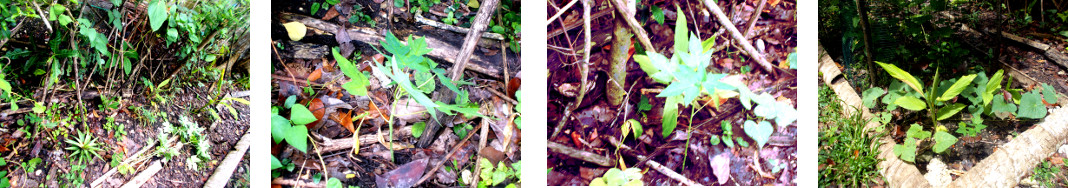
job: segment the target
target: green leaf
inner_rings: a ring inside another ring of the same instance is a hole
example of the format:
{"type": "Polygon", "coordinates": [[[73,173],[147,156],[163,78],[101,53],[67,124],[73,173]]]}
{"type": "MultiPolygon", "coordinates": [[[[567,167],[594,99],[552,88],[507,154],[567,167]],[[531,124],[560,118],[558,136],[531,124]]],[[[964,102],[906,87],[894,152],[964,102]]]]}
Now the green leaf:
{"type": "Polygon", "coordinates": [[[664,13],[660,7],[653,5],[655,6],[651,6],[651,9],[652,17],[657,23],[662,25],[665,19],[664,13]]]}
{"type": "Polygon", "coordinates": [[[863,92],[863,105],[866,107],[870,108],[874,108],[875,106],[875,101],[877,101],[880,97],[886,93],[882,88],[877,87],[873,87],[869,89],[868,89],[863,92]]]}
{"type": "Polygon", "coordinates": [[[32,109],[33,112],[39,114],[44,112],[45,110],[45,106],[40,102],[35,102],[34,107],[32,109]]]}
{"type": "Polygon", "coordinates": [[[758,96],[752,92],[747,86],[742,85],[740,86],[736,86],[737,90],[739,93],[739,99],[745,109],[749,110],[752,109],[751,98],[758,96]]]}
{"type": "Polygon", "coordinates": [[[291,108],[290,120],[296,125],[304,125],[315,121],[318,119],[302,104],[296,104],[291,108]]]}
{"type": "Polygon", "coordinates": [[[909,162],[915,162],[916,151],[917,149],[916,140],[912,138],[905,138],[905,144],[895,144],[893,150],[894,154],[902,160],[909,162]]]}
{"type": "Polygon", "coordinates": [[[936,114],[937,120],[940,121],[953,116],[962,110],[967,106],[963,104],[956,103],[940,108],[936,114]]]}
{"type": "Polygon", "coordinates": [[[284,104],[285,106],[285,108],[292,108],[293,104],[295,104],[296,100],[296,95],[292,95],[288,97],[287,98],[284,104]]]}
{"type": "Polygon", "coordinates": [[[125,73],[125,74],[129,75],[131,71],[132,67],[132,63],[130,59],[126,57],[124,57],[123,60],[123,69],[125,73]]]}
{"type": "Polygon", "coordinates": [[[1047,111],[1045,106],[1042,102],[1041,96],[1039,95],[1038,91],[1033,91],[1025,94],[1021,97],[1021,100],[1017,114],[1018,118],[1041,119],[1047,115],[1047,111]]]}
{"type": "Polygon", "coordinates": [[[275,143],[280,143],[285,138],[286,132],[288,132],[290,127],[292,127],[288,119],[277,114],[272,114],[272,118],[271,122],[273,127],[271,127],[272,131],[271,135],[275,143]]]}
{"type": "Polygon", "coordinates": [[[300,151],[305,152],[307,151],[307,140],[308,130],[306,126],[300,125],[296,125],[298,126],[293,126],[287,131],[285,140],[294,148],[300,151]]]}
{"type": "Polygon", "coordinates": [[[909,86],[924,96],[923,87],[919,81],[910,74],[901,69],[896,66],[891,64],[887,64],[880,62],[875,62],[882,67],[893,77],[902,81],[909,86]]]}
{"type": "MultiPolygon", "coordinates": [[[[635,138],[639,138],[643,133],[643,126],[637,120],[633,119],[629,119],[629,120],[625,122],[625,126],[629,127],[633,133],[635,138]]],[[[622,130],[626,135],[627,130],[622,130]]]]}
{"type": "Polygon", "coordinates": [[[747,120],[744,124],[743,128],[746,134],[755,141],[756,141],[758,148],[762,148],[767,142],[774,130],[771,124],[766,121],[761,121],[758,123],[756,123],[751,120],[747,120]]]}
{"type": "Polygon", "coordinates": [[[912,123],[906,134],[908,137],[923,140],[921,139],[929,138],[932,134],[928,131],[924,131],[922,126],[918,125],[920,124],[913,124],[912,123]]]}
{"type": "Polygon", "coordinates": [[[702,52],[711,52],[712,49],[716,44],[715,38],[710,37],[702,42],[701,43],[702,48],[702,52]]]}
{"type": "Polygon", "coordinates": [[[917,111],[926,109],[927,106],[926,102],[923,101],[912,96],[902,96],[895,101],[895,104],[902,107],[913,111],[917,111]]]}
{"type": "MultiPolygon", "coordinates": [[[[651,104],[649,102],[648,97],[642,95],[641,94],[640,99],[638,106],[638,110],[642,112],[651,110],[652,108],[651,104]]],[[[518,96],[518,91],[517,94],[518,96]]]]}
{"type": "Polygon", "coordinates": [[[797,52],[793,52],[789,54],[788,59],[790,66],[791,69],[797,69],[797,52]]]}
{"type": "Polygon", "coordinates": [[[683,96],[674,96],[672,97],[667,97],[664,108],[662,112],[662,135],[665,139],[673,132],[677,124],[677,119],[679,115],[678,112],[678,104],[683,96]]]}
{"type": "Polygon", "coordinates": [[[676,12],[677,14],[675,30],[674,37],[674,49],[676,53],[683,52],[688,52],[688,32],[685,14],[684,15],[680,7],[676,6],[677,10],[676,12]]]}
{"type": "Polygon", "coordinates": [[[149,17],[151,26],[152,26],[152,31],[157,31],[163,24],[167,19],[169,15],[166,4],[164,4],[163,0],[159,0],[149,3],[146,11],[149,17]]]}
{"type": "Polygon", "coordinates": [[[436,84],[434,80],[433,74],[429,72],[420,72],[416,71],[418,72],[413,73],[416,88],[424,93],[429,94],[434,91],[436,84]]]}
{"type": "Polygon", "coordinates": [[[797,118],[797,111],[790,105],[786,103],[777,103],[778,107],[776,118],[776,124],[780,129],[788,125],[793,123],[797,118]]]}
{"type": "Polygon", "coordinates": [[[283,165],[281,163],[275,156],[271,155],[271,170],[277,169],[282,167],[283,165]]]}
{"type": "Polygon", "coordinates": [[[993,94],[996,90],[1002,88],[1000,84],[1003,78],[1003,74],[1004,70],[1000,70],[994,74],[989,80],[986,84],[986,89],[983,93],[983,105],[989,105],[992,101],[994,99],[993,94]]]}
{"type": "Polygon", "coordinates": [[[992,102],[991,107],[991,112],[1000,118],[1004,119],[1011,115],[1017,111],[1017,106],[1011,102],[1007,102],[1003,99],[1004,95],[999,93],[992,102]]]}
{"type": "Polygon", "coordinates": [[[975,74],[971,74],[962,77],[955,83],[944,93],[936,99],[939,101],[946,101],[950,100],[954,98],[964,90],[972,81],[977,75],[975,74]]]}
{"type": "Polygon", "coordinates": [[[933,147],[933,151],[937,153],[940,153],[944,151],[954,144],[958,141],[958,138],[944,131],[937,131],[934,135],[935,144],[933,147]]]}
{"type": "Polygon", "coordinates": [[[312,15],[316,15],[319,10],[320,6],[321,7],[319,2],[313,2],[310,9],[311,9],[311,13],[312,15]]]}
{"type": "Polygon", "coordinates": [[[339,179],[331,177],[327,182],[327,188],[343,188],[343,184],[339,179]]]}
{"type": "Polygon", "coordinates": [[[426,123],[424,122],[418,122],[412,125],[412,134],[415,138],[419,138],[425,129],[426,123]]]}
{"type": "Polygon", "coordinates": [[[1042,94],[1046,102],[1050,104],[1055,104],[1057,103],[1057,99],[1058,93],[1055,89],[1048,84],[1044,83],[1042,83],[1042,85],[1043,89],[1042,94]]]}
{"type": "MultiPolygon", "coordinates": [[[[407,75],[398,67],[398,63],[392,63],[392,73],[389,74],[389,77],[393,79],[403,89],[417,102],[425,107],[434,120],[437,120],[435,112],[435,108],[439,107],[436,103],[423,93],[416,90],[407,75]]],[[[384,72],[389,69],[379,66],[378,69],[384,72]]],[[[395,54],[391,59],[395,62],[397,59],[395,54]]]]}

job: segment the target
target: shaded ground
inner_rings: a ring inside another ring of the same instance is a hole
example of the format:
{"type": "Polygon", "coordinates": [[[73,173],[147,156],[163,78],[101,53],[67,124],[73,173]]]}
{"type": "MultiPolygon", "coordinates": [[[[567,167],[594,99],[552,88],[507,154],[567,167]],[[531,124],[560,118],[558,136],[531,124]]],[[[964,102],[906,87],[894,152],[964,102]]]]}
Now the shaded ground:
{"type": "MultiPolygon", "coordinates": [[[[584,44],[582,5],[578,3],[549,25],[548,128],[549,136],[559,129],[560,134],[547,140],[572,148],[607,157],[625,168],[636,167],[644,171],[642,179],[645,185],[680,185],[678,181],[650,168],[648,163],[635,159],[634,154],[642,155],[702,185],[792,185],[796,176],[796,127],[792,124],[774,133],[769,144],[762,149],[752,146],[730,148],[722,144],[712,145],[710,137],[722,135],[721,121],[729,121],[735,136],[754,144],[742,131],[742,123],[752,115],[736,100],[727,100],[718,110],[708,107],[699,109],[690,122],[689,112],[694,106],[679,109],[680,115],[676,132],[685,134],[679,139],[663,138],[660,134],[661,114],[665,99],[656,96],[663,85],[655,82],[630,59],[626,65],[627,78],[622,83],[628,96],[621,106],[608,105],[606,88],[617,83],[609,79],[611,48],[619,48],[609,44],[619,14],[607,1],[593,1],[591,13],[591,39],[594,43],[591,52],[588,81],[590,89],[586,91],[577,91],[581,84],[578,64],[583,62],[582,52],[584,44]],[[618,140],[622,132],[619,126],[629,119],[634,119],[644,126],[644,134],[637,139],[627,138],[621,143],[635,149],[636,153],[620,154],[610,140],[618,140]],[[729,152],[731,179],[725,183],[720,184],[714,175],[709,159],[729,152]],[[576,105],[564,127],[556,127],[569,105],[576,105]],[[767,176],[763,178],[752,166],[755,159],[760,159],[760,166],[767,176]],[[646,101],[652,108],[648,111],[635,110],[646,101]],[[583,101],[575,101],[575,93],[585,93],[583,101]]],[[[635,17],[647,32],[654,47],[666,56],[671,57],[676,16],[675,5],[680,6],[690,26],[703,39],[716,36],[715,52],[712,56],[712,69],[744,77],[745,84],[758,93],[768,92],[780,101],[796,104],[796,77],[781,73],[776,76],[764,71],[751,59],[743,54],[716,19],[700,1],[642,1],[635,17]],[[659,25],[651,13],[653,5],[662,9],[665,21],[659,25]]],[[[760,15],[751,38],[772,64],[784,63],[796,45],[795,1],[769,1],[760,15]]],[[[548,185],[587,185],[595,178],[600,178],[609,168],[550,151],[548,185]]],[[[759,1],[719,1],[719,5],[739,30],[744,28],[759,1]]],[[[550,1],[549,13],[550,17],[571,0],[550,1]]],[[[640,46],[638,38],[632,38],[635,47],[640,46]]],[[[631,55],[645,53],[632,51],[631,55]]]]}
{"type": "MultiPolygon", "coordinates": [[[[314,187],[325,186],[328,180],[336,179],[344,185],[364,187],[381,187],[389,185],[413,185],[417,187],[447,187],[471,185],[473,180],[464,180],[464,174],[477,177],[479,159],[486,159],[494,165],[503,165],[515,170],[521,164],[519,114],[515,109],[520,99],[518,88],[520,81],[518,54],[511,49],[501,49],[501,41],[493,40],[476,48],[474,55],[487,60],[504,61],[503,65],[480,64],[486,71],[465,71],[461,80],[471,84],[459,86],[481,117],[467,117],[442,114],[435,121],[426,109],[396,84],[377,75],[383,73],[374,67],[390,57],[377,40],[369,41],[356,38],[339,37],[338,31],[325,31],[312,24],[307,24],[308,32],[302,39],[294,42],[282,24],[296,22],[297,17],[353,30],[372,30],[371,35],[395,34],[402,42],[410,43],[409,37],[440,41],[445,45],[431,50],[461,47],[465,33],[448,31],[416,22],[416,14],[438,21],[444,19],[437,14],[446,6],[460,7],[455,13],[461,20],[451,25],[469,27],[477,9],[464,5],[462,1],[444,0],[430,8],[430,12],[412,13],[411,9],[420,8],[415,0],[398,8],[392,1],[343,0],[336,5],[313,13],[308,8],[323,1],[274,1],[272,12],[272,105],[280,115],[289,118],[292,110],[284,107],[288,97],[294,97],[297,104],[308,105],[318,121],[309,124],[308,151],[303,153],[286,142],[272,142],[272,154],[279,159],[284,167],[272,171],[272,186],[285,187],[304,185],[314,187]],[[331,51],[334,47],[343,53],[348,47],[353,53],[343,55],[368,77],[367,96],[353,95],[342,88],[342,84],[355,80],[345,75],[331,51]],[[417,126],[429,126],[434,121],[444,122],[438,132],[422,132],[417,138],[413,133],[417,126]],[[427,147],[418,147],[417,143],[423,137],[433,138],[427,147]],[[355,22],[348,19],[366,15],[372,22],[364,19],[355,22]],[[353,148],[353,138],[360,140],[357,148],[353,148]],[[480,140],[486,140],[485,148],[479,149],[480,140]],[[427,176],[424,182],[416,181],[427,176]]],[[[449,104],[457,103],[442,101],[444,97],[464,96],[444,93],[447,88],[438,81],[430,84],[433,89],[426,93],[432,100],[449,104]]],[[[448,61],[450,57],[423,56],[438,64],[436,68],[451,70],[455,62],[448,61]]],[[[521,184],[516,174],[508,177],[497,185],[521,184]]],[[[424,72],[416,70],[402,70],[414,79],[424,72]]],[[[494,20],[504,13],[500,8],[494,20]]]]}

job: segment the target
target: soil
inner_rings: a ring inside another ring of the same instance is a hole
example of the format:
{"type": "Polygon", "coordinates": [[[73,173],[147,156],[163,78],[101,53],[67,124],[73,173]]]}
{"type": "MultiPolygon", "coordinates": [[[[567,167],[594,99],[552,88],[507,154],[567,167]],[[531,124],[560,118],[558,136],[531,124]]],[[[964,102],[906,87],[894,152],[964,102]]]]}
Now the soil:
{"type": "MultiPolygon", "coordinates": [[[[295,165],[294,170],[276,169],[272,177],[274,186],[288,187],[303,184],[323,186],[328,178],[338,178],[343,184],[364,187],[380,187],[386,185],[381,183],[413,183],[427,174],[430,178],[414,187],[451,187],[471,184],[459,180],[464,170],[474,174],[478,158],[486,158],[496,165],[498,161],[507,166],[521,162],[520,143],[517,114],[513,109],[520,80],[518,54],[498,48],[479,47],[474,54],[499,59],[501,54],[507,54],[507,75],[500,65],[487,67],[500,71],[501,75],[488,75],[483,72],[465,71],[462,79],[473,84],[459,87],[467,92],[470,102],[479,105],[479,112],[487,117],[468,118],[444,114],[437,116],[444,127],[435,133],[424,132],[421,137],[433,136],[433,142],[426,147],[416,147],[419,138],[412,135],[413,124],[424,122],[428,125],[433,121],[423,108],[406,94],[397,95],[399,85],[381,83],[372,66],[382,48],[354,39],[347,41],[337,39],[334,32],[319,30],[309,25],[309,34],[299,41],[292,41],[281,24],[288,21],[279,14],[294,14],[311,17],[346,28],[371,28],[381,36],[390,31],[403,41],[410,35],[439,40],[459,49],[465,35],[415,23],[408,8],[418,6],[413,4],[398,8],[389,1],[376,2],[371,0],[343,1],[339,4],[351,3],[365,8],[359,12],[370,15],[376,22],[375,28],[366,22],[348,22],[343,14],[334,18],[324,19],[327,13],[337,9],[321,10],[314,14],[308,9],[314,1],[273,1],[272,20],[272,106],[279,108],[279,114],[290,114],[289,110],[282,107],[287,97],[294,96],[301,105],[327,104],[324,115],[317,115],[322,126],[309,124],[309,144],[307,153],[295,149],[286,143],[272,143],[272,155],[295,165]],[[360,70],[371,73],[367,75],[370,83],[367,96],[354,96],[340,86],[350,80],[339,68],[329,49],[352,43],[355,51],[350,58],[360,70]],[[353,153],[352,144],[341,142],[354,137],[377,137],[374,142],[361,141],[357,153],[353,153]],[[312,53],[313,59],[294,56],[299,51],[313,48],[326,49],[323,53],[312,53]],[[465,124],[477,129],[465,129],[470,136],[467,140],[453,131],[465,124]],[[366,113],[365,119],[354,118],[349,122],[331,117],[357,116],[366,113]],[[349,145],[337,151],[323,151],[331,145],[349,145]],[[480,150],[478,146],[481,139],[487,139],[486,147],[480,150]],[[480,133],[480,129],[489,129],[487,136],[480,133]],[[344,124],[352,125],[356,133],[349,129],[344,124]],[[444,165],[432,171],[439,163],[444,165]],[[509,134],[516,137],[506,140],[509,134]]],[[[457,97],[443,95],[445,88],[439,81],[434,91],[427,95],[439,102],[439,97],[457,97]]],[[[453,63],[439,58],[425,56],[440,64],[439,68],[451,70],[453,63]]],[[[518,178],[510,178],[500,185],[518,184],[518,178]]],[[[421,13],[431,19],[441,20],[428,13],[421,13]]],[[[468,24],[465,17],[458,25],[464,26],[468,24]]],[[[443,0],[442,4],[451,4],[457,1],[443,0]]],[[[473,8],[468,16],[474,16],[473,8]]]]}
{"type": "MultiPolygon", "coordinates": [[[[609,82],[610,42],[606,42],[615,28],[616,11],[608,5],[610,1],[595,1],[590,20],[592,40],[595,44],[591,49],[588,83],[591,89],[585,92],[584,101],[575,101],[575,94],[581,85],[579,67],[576,63],[581,63],[583,46],[582,5],[577,4],[549,25],[549,59],[548,130],[550,136],[558,129],[560,134],[547,140],[576,149],[619,160],[620,166],[643,168],[644,175],[642,179],[645,185],[680,185],[679,181],[672,179],[657,171],[646,168],[648,163],[639,161],[631,154],[617,155],[620,151],[608,141],[622,136],[620,126],[626,119],[635,119],[644,126],[645,133],[636,140],[628,136],[622,143],[636,150],[637,154],[649,157],[654,161],[702,185],[794,185],[796,174],[796,127],[791,125],[774,132],[772,137],[783,138],[785,144],[770,144],[761,150],[754,146],[729,148],[723,144],[713,145],[709,142],[712,135],[722,135],[720,120],[731,122],[735,135],[743,135],[741,125],[750,114],[737,100],[728,100],[719,109],[703,108],[690,119],[690,113],[679,113],[677,132],[693,130],[683,139],[662,139],[660,124],[664,98],[656,97],[656,93],[642,90],[664,88],[663,84],[656,83],[631,60],[626,66],[628,76],[624,82],[628,97],[621,106],[608,105],[606,88],[615,82],[609,82]],[[730,153],[731,179],[723,184],[719,184],[710,165],[710,158],[721,153],[730,153]],[[759,157],[762,170],[770,174],[769,178],[761,177],[750,165],[759,157]],[[563,127],[556,127],[570,104],[575,106],[563,127]],[[642,99],[647,98],[652,110],[640,112],[635,110],[642,99]],[[771,172],[772,165],[784,165],[783,171],[771,172]]],[[[674,34],[675,12],[674,5],[679,5],[688,18],[689,28],[699,28],[696,33],[706,39],[722,28],[715,19],[706,14],[708,8],[698,2],[676,1],[642,1],[636,17],[647,32],[655,48],[669,58],[674,34]],[[662,25],[650,17],[649,6],[670,7],[663,10],[667,18],[662,25]]],[[[739,53],[740,49],[728,44],[730,33],[723,32],[716,40],[718,48],[724,49],[713,54],[713,67],[718,70],[743,75],[748,85],[757,93],[768,92],[780,99],[796,104],[796,77],[781,73],[776,76],[764,71],[748,57],[739,53]],[[744,65],[751,67],[753,71],[741,74],[739,68],[744,65]]],[[[787,56],[796,47],[795,1],[783,1],[773,6],[766,6],[754,29],[756,35],[750,39],[766,41],[765,55],[768,61],[777,64],[786,60],[787,56]]],[[[598,178],[609,168],[550,151],[548,166],[551,170],[548,176],[548,185],[587,185],[594,178],[598,178]]],[[[758,1],[719,1],[719,5],[740,30],[744,28],[758,1]]],[[[571,1],[558,0],[549,2],[560,8],[571,1]]],[[[679,112],[690,112],[692,107],[679,108],[679,112]]],[[[751,143],[756,143],[747,137],[739,136],[751,143]]],[[[557,8],[549,7],[552,16],[557,8]]],[[[641,46],[635,37],[634,46],[641,46]]]]}

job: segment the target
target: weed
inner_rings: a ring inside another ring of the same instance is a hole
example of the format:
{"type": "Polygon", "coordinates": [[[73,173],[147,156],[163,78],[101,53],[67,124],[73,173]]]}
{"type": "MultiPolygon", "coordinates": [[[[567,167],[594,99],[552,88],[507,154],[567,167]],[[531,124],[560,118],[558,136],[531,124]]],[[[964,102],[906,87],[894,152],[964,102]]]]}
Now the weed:
{"type": "Polygon", "coordinates": [[[887,133],[879,132],[870,135],[868,130],[863,129],[869,120],[864,120],[859,113],[843,118],[845,111],[827,86],[820,86],[820,93],[819,97],[821,106],[827,107],[820,110],[819,122],[825,123],[819,130],[819,180],[821,185],[825,185],[849,187],[858,187],[871,186],[876,178],[880,178],[877,167],[879,153],[876,138],[881,137],[887,133]]]}
{"type": "Polygon", "coordinates": [[[1038,182],[1045,187],[1056,187],[1056,175],[1060,173],[1060,167],[1053,165],[1048,161],[1044,161],[1034,168],[1032,178],[1038,182]]]}
{"type": "Polygon", "coordinates": [[[101,157],[98,152],[102,151],[101,144],[97,143],[95,138],[92,137],[92,135],[84,132],[79,132],[79,136],[75,137],[75,140],[66,139],[65,142],[72,145],[64,149],[74,152],[71,155],[76,157],[77,161],[82,162],[86,161],[90,161],[93,159],[101,157]]]}
{"type": "Polygon", "coordinates": [[[634,168],[629,168],[625,170],[621,170],[617,168],[611,168],[601,177],[596,178],[590,181],[589,186],[643,186],[642,177],[643,175],[640,169],[634,168]]]}

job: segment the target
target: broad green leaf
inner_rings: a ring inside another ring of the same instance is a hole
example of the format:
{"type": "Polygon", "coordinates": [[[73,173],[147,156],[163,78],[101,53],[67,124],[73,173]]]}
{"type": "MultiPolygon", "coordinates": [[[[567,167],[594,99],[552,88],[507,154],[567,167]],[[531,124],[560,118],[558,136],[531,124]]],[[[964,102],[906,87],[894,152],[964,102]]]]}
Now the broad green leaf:
{"type": "Polygon", "coordinates": [[[169,15],[167,8],[167,6],[163,0],[156,0],[158,1],[150,2],[146,11],[149,17],[151,26],[152,26],[152,31],[157,31],[163,24],[167,19],[169,15]]]}
{"type": "Polygon", "coordinates": [[[321,6],[319,2],[313,2],[310,9],[312,15],[316,15],[319,10],[321,6]]]}
{"type": "Polygon", "coordinates": [[[412,134],[415,138],[419,138],[425,129],[426,123],[424,122],[418,122],[412,125],[412,134]]]}
{"type": "Polygon", "coordinates": [[[882,67],[893,77],[902,81],[909,86],[922,95],[924,94],[923,87],[919,81],[910,74],[901,69],[896,66],[891,64],[887,64],[880,62],[875,62],[882,67]]]}
{"type": "Polygon", "coordinates": [[[902,96],[895,101],[895,104],[902,107],[913,111],[917,111],[926,109],[927,105],[924,101],[916,98],[912,96],[902,96]]]}
{"type": "Polygon", "coordinates": [[[33,112],[39,114],[44,112],[45,110],[45,106],[40,102],[36,102],[35,101],[34,106],[32,109],[33,112]]]}
{"type": "Polygon", "coordinates": [[[937,153],[940,153],[944,151],[954,144],[958,141],[958,138],[944,131],[937,131],[934,135],[935,144],[933,147],[933,151],[937,153]]]}
{"type": "Polygon", "coordinates": [[[983,104],[984,106],[990,104],[994,98],[993,96],[994,92],[1001,88],[1000,84],[1003,78],[1003,74],[1004,70],[1000,70],[994,74],[989,80],[986,84],[986,88],[982,95],[983,97],[983,104]]]}
{"type": "Polygon", "coordinates": [[[940,121],[953,116],[962,110],[966,107],[966,105],[957,103],[949,105],[940,108],[936,114],[937,120],[940,121]]]}
{"type": "Polygon", "coordinates": [[[272,137],[275,143],[279,143],[285,138],[286,134],[291,126],[290,121],[284,117],[277,114],[272,114],[272,120],[271,118],[272,128],[271,126],[272,133],[272,137]]]}
{"type": "Polygon", "coordinates": [[[409,48],[408,48],[404,45],[400,43],[399,39],[390,31],[389,33],[388,31],[385,37],[385,40],[381,42],[382,47],[388,52],[389,52],[396,56],[400,56],[403,55],[408,54],[409,48]]]}
{"type": "MultiPolygon", "coordinates": [[[[634,135],[635,139],[636,138],[640,137],[643,133],[643,126],[637,120],[633,119],[629,119],[625,124],[629,124],[629,126],[634,135]]],[[[625,135],[628,130],[626,130],[624,129],[623,131],[625,135]]]]}
{"type": "MultiPolygon", "coordinates": [[[[641,94],[640,99],[638,106],[638,111],[645,112],[643,111],[648,111],[652,109],[652,106],[649,101],[648,97],[644,96],[646,95],[642,95],[641,94]]],[[[519,95],[518,91],[517,93],[517,97],[519,95]]]]}
{"type": "Polygon", "coordinates": [[[1007,102],[1003,99],[1005,95],[999,94],[994,97],[996,99],[992,101],[990,112],[1000,118],[1004,119],[1008,117],[1017,111],[1016,105],[1011,102],[1007,102]]]}
{"type": "Polygon", "coordinates": [[[1058,94],[1055,89],[1048,84],[1044,83],[1042,83],[1042,85],[1043,89],[1042,94],[1046,102],[1050,104],[1056,104],[1057,102],[1057,96],[1058,94]]]}
{"type": "Polygon", "coordinates": [[[281,163],[275,156],[271,155],[271,170],[277,169],[282,167],[283,165],[281,163]]]}
{"type": "MultiPolygon", "coordinates": [[[[436,115],[434,111],[438,106],[436,103],[423,93],[415,89],[407,75],[398,67],[398,63],[392,63],[392,73],[388,76],[391,78],[403,89],[417,102],[425,107],[434,120],[437,120],[436,115]]],[[[384,67],[377,68],[381,71],[387,71],[384,67]]],[[[391,59],[394,61],[397,59],[395,54],[391,59]]]]}
{"type": "Polygon", "coordinates": [[[916,140],[912,138],[905,138],[905,144],[895,144],[893,150],[894,154],[898,156],[902,160],[909,162],[914,162],[917,148],[916,144],[916,140]]]}
{"type": "Polygon", "coordinates": [[[660,7],[653,5],[655,6],[651,6],[651,9],[652,17],[657,23],[662,25],[665,19],[664,13],[660,7]]]}
{"type": "Polygon", "coordinates": [[[296,101],[296,95],[290,95],[286,100],[284,104],[285,106],[285,108],[292,108],[296,101]]]}
{"type": "Polygon", "coordinates": [[[677,124],[678,112],[678,103],[682,100],[682,96],[675,96],[671,97],[667,97],[664,108],[662,112],[662,137],[666,138],[673,132],[677,124]]]}
{"type": "Polygon", "coordinates": [[[885,91],[881,88],[877,87],[873,87],[868,89],[863,92],[863,105],[866,107],[870,108],[874,108],[875,104],[875,101],[879,99],[882,95],[884,95],[886,91],[885,91]]]}
{"type": "Polygon", "coordinates": [[[1017,117],[1022,118],[1036,119],[1040,119],[1046,116],[1047,112],[1045,105],[1041,101],[1042,99],[1037,90],[1025,94],[1021,97],[1021,101],[1017,113],[1017,117]]]}
{"type": "Polygon", "coordinates": [[[711,37],[702,42],[701,44],[702,48],[702,52],[706,52],[705,53],[709,52],[713,49],[716,44],[715,38],[711,38],[711,37]]]}
{"type": "Polygon", "coordinates": [[[911,125],[906,134],[909,137],[922,140],[923,139],[928,138],[931,136],[931,132],[923,130],[923,127],[918,124],[911,124],[911,125]]]}
{"type": "Polygon", "coordinates": [[[296,125],[304,125],[315,121],[318,119],[302,104],[296,104],[291,108],[290,120],[296,125]]]}
{"type": "Polygon", "coordinates": [[[743,128],[746,134],[755,141],[756,141],[758,148],[762,148],[767,142],[774,130],[771,124],[766,121],[761,121],[758,123],[756,123],[751,120],[747,120],[745,123],[743,128]]]}
{"type": "Polygon", "coordinates": [[[424,93],[429,94],[434,91],[435,87],[436,87],[436,83],[434,80],[434,75],[429,72],[415,72],[413,74],[416,88],[424,93]]]}
{"type": "Polygon", "coordinates": [[[976,76],[976,74],[971,74],[962,77],[958,80],[947,90],[939,97],[936,99],[939,101],[946,101],[950,100],[954,98],[964,90],[972,81],[976,76]]]}
{"type": "Polygon", "coordinates": [[[62,16],[65,11],[67,10],[66,7],[60,4],[53,4],[49,13],[48,20],[51,21],[56,21],[57,19],[57,15],[58,15],[62,16]]]}
{"type": "Polygon", "coordinates": [[[677,14],[675,30],[674,35],[674,51],[677,53],[684,52],[688,52],[688,36],[687,36],[689,32],[687,28],[687,24],[685,15],[680,7],[676,6],[677,10],[676,12],[677,14]]]}
{"type": "Polygon", "coordinates": [[[305,152],[307,151],[307,140],[308,130],[306,126],[300,125],[292,126],[286,133],[286,139],[285,137],[286,142],[294,148],[300,151],[305,152]]]}
{"type": "Polygon", "coordinates": [[[739,93],[739,99],[743,106],[744,107],[748,110],[752,109],[751,98],[756,97],[756,96],[748,87],[743,85],[744,86],[738,86],[736,87],[739,93]]]}
{"type": "Polygon", "coordinates": [[[796,109],[792,106],[786,103],[778,103],[778,112],[775,119],[777,127],[782,128],[788,125],[793,123],[797,118],[797,113],[796,109]]]}
{"type": "Polygon", "coordinates": [[[327,182],[327,188],[343,188],[344,186],[342,182],[339,179],[331,177],[327,182]]]}

